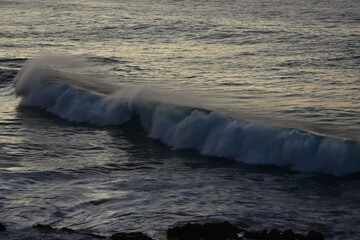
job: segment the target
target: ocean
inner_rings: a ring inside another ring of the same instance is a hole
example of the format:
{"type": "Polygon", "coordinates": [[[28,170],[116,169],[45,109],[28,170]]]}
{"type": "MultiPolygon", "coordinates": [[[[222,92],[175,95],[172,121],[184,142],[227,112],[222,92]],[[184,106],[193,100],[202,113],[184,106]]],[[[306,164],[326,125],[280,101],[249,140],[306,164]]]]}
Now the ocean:
{"type": "Polygon", "coordinates": [[[139,231],[158,240],[166,240],[166,229],[187,222],[229,222],[252,230],[276,229],[305,233],[311,230],[321,231],[327,239],[360,239],[360,3],[356,0],[135,0],[0,0],[0,221],[8,230],[0,233],[0,239],[92,239],[76,234],[44,234],[31,227],[37,224],[45,224],[57,228],[67,228],[106,235],[121,231],[126,232],[139,231]]]}

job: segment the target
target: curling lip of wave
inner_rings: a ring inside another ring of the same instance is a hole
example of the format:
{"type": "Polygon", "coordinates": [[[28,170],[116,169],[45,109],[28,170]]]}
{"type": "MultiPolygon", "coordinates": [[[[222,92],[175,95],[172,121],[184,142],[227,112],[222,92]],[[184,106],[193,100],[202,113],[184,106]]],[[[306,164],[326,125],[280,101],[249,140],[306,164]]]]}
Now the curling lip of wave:
{"type": "Polygon", "coordinates": [[[231,119],[223,115],[214,112],[162,102],[162,99],[148,89],[120,87],[93,80],[85,80],[81,75],[64,73],[60,70],[55,70],[44,64],[41,60],[27,62],[14,80],[17,95],[22,97],[21,105],[39,107],[70,121],[81,122],[86,122],[99,125],[118,125],[130,120],[135,114],[139,116],[143,127],[149,132],[149,136],[177,149],[195,149],[205,155],[231,159],[245,163],[283,166],[298,171],[318,172],[336,175],[344,175],[360,171],[360,146],[358,142],[315,135],[298,129],[282,128],[266,125],[245,122],[238,119],[231,119]]]}

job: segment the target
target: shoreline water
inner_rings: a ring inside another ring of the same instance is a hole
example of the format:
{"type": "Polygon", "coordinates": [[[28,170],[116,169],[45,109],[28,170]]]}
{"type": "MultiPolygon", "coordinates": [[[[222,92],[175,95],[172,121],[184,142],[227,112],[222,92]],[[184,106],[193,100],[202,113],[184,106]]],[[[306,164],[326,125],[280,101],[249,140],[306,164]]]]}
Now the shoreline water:
{"type": "MultiPolygon", "coordinates": [[[[301,234],[297,233],[293,230],[289,230],[280,231],[276,229],[268,230],[260,230],[254,231],[245,229],[243,224],[240,226],[226,222],[221,222],[195,223],[191,222],[173,227],[170,227],[166,230],[167,240],[325,240],[324,236],[321,232],[312,230],[305,234],[301,234]]],[[[37,233],[34,237],[43,237],[50,240],[53,237],[62,237],[62,239],[77,239],[77,237],[83,237],[91,239],[131,240],[153,240],[159,238],[153,238],[141,232],[118,232],[108,235],[94,233],[88,230],[75,230],[68,228],[55,228],[49,225],[43,224],[37,224],[32,227],[37,233]]],[[[8,238],[12,237],[5,226],[0,223],[0,237],[8,238]]],[[[31,234],[26,237],[31,239],[31,234]]]]}

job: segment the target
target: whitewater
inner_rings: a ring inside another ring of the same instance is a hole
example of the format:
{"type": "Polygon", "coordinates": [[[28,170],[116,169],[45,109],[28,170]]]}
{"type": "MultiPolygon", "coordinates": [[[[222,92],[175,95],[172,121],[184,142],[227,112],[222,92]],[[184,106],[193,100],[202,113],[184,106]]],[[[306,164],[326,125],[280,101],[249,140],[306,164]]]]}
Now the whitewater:
{"type": "Polygon", "coordinates": [[[44,223],[56,229],[66,228],[108,236],[116,232],[140,231],[157,240],[166,240],[166,230],[170,227],[189,222],[228,222],[249,230],[277,229],[305,233],[311,230],[321,231],[327,239],[360,239],[360,194],[360,41],[359,5],[356,0],[326,1],[281,1],[215,0],[206,1],[134,0],[19,1],[0,1],[0,223],[6,227],[6,231],[0,231],[0,239],[92,239],[91,236],[61,232],[42,232],[32,226],[44,223]]]}
{"type": "Polygon", "coordinates": [[[16,95],[23,97],[20,106],[38,107],[67,120],[80,123],[84,122],[101,126],[122,124],[136,117],[140,118],[141,124],[148,132],[149,137],[160,140],[175,149],[194,149],[205,155],[226,158],[250,164],[261,164],[282,166],[293,170],[326,173],[337,175],[344,175],[360,171],[360,147],[359,142],[315,135],[299,129],[288,129],[260,124],[244,122],[239,119],[232,119],[218,113],[189,106],[181,106],[175,95],[167,101],[164,94],[149,89],[133,88],[121,86],[111,86],[86,76],[76,75],[72,73],[65,75],[59,70],[52,69],[52,64],[61,69],[74,65],[82,65],[79,61],[70,57],[61,57],[51,56],[28,61],[18,74],[14,80],[16,95]]]}

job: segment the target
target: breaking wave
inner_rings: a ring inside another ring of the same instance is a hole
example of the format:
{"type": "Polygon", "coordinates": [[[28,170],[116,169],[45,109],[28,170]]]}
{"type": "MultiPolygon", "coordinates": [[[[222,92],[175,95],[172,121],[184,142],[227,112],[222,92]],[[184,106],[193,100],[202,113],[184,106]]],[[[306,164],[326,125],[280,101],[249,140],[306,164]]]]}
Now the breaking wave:
{"type": "Polygon", "coordinates": [[[61,56],[48,56],[27,61],[24,66],[14,79],[16,94],[22,97],[21,106],[38,107],[69,121],[90,123],[101,126],[122,124],[130,120],[135,116],[140,118],[142,126],[147,130],[150,137],[159,140],[176,149],[194,149],[205,155],[230,159],[249,164],[276,165],[299,171],[326,173],[340,176],[360,171],[360,142],[316,135],[296,128],[283,128],[234,119],[218,113],[194,107],[185,106],[159,92],[154,91],[147,88],[121,86],[100,81],[101,76],[96,76],[87,70],[87,74],[80,73],[79,69],[83,68],[82,61],[73,57],[61,56]]]}

